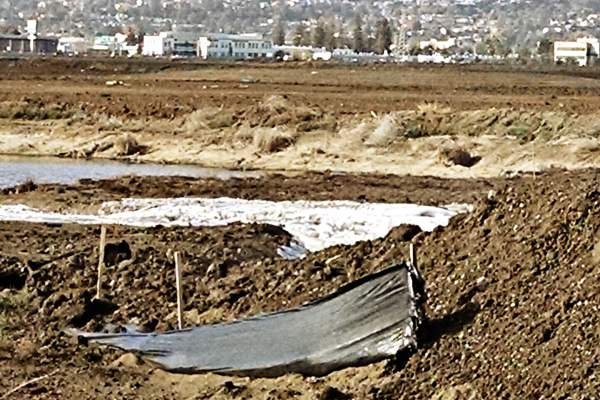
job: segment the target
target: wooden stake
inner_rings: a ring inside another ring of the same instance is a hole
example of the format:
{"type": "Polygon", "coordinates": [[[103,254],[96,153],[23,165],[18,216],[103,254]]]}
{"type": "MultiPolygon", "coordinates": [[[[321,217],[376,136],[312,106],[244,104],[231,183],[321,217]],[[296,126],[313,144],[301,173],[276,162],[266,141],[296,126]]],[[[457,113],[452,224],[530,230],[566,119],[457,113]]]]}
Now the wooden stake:
{"type": "Polygon", "coordinates": [[[410,245],[410,261],[413,267],[417,268],[417,261],[416,248],[414,244],[412,242],[410,245]]]}
{"type": "Polygon", "coordinates": [[[12,394],[16,392],[25,387],[40,381],[49,377],[59,372],[59,369],[57,369],[52,372],[46,375],[35,378],[22,383],[10,391],[3,395],[0,399],[4,399],[9,397],[12,394]]]}
{"type": "Polygon", "coordinates": [[[181,271],[179,257],[179,252],[175,252],[174,254],[176,273],[176,277],[177,299],[178,323],[178,327],[181,331],[183,325],[182,320],[182,309],[183,305],[182,292],[181,284],[182,285],[181,271]]]}
{"type": "Polygon", "coordinates": [[[534,144],[532,140],[532,154],[533,172],[533,178],[535,181],[536,177],[536,170],[535,157],[535,153],[534,144]]]}
{"type": "Polygon", "coordinates": [[[103,225],[101,228],[100,246],[99,253],[98,275],[97,282],[97,291],[96,298],[99,299],[101,298],[102,280],[102,271],[104,267],[104,255],[105,251],[106,231],[106,227],[103,225]]]}

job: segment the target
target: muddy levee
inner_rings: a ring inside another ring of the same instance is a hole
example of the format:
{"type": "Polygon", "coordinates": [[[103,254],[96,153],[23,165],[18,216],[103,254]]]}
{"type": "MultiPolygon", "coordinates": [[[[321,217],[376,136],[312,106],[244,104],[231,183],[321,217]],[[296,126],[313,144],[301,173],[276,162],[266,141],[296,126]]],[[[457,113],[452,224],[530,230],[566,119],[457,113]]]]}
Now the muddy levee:
{"type": "Polygon", "coordinates": [[[236,224],[214,228],[131,228],[109,225],[108,242],[118,244],[105,272],[103,303],[94,302],[99,234],[99,226],[49,225],[11,222],[1,224],[1,302],[0,389],[3,394],[32,378],[49,376],[20,389],[8,398],[352,398],[362,399],[431,398],[593,398],[598,392],[599,270],[598,233],[599,183],[595,169],[576,172],[552,171],[538,176],[484,181],[326,175],[264,178],[248,181],[172,180],[169,186],[157,179],[127,178],[113,182],[93,182],[71,187],[39,186],[26,193],[7,190],[1,200],[46,198],[51,209],[66,211],[65,204],[115,198],[119,190],[132,197],[193,195],[280,199],[346,199],[444,205],[454,197],[474,204],[473,212],[454,217],[449,225],[425,234],[405,226],[393,229],[385,238],[329,248],[298,260],[281,260],[276,247],[291,240],[286,232],[273,226],[236,224]],[[229,378],[212,375],[184,376],[162,372],[131,355],[90,346],[62,333],[67,325],[93,331],[110,324],[121,325],[133,323],[148,331],[164,331],[177,326],[173,249],[183,253],[184,321],[186,326],[218,323],[300,305],[333,292],[343,284],[384,268],[392,258],[407,256],[409,241],[418,245],[421,270],[427,282],[427,323],[422,330],[421,347],[414,355],[363,367],[345,369],[320,378],[286,375],[276,379],[229,378]]]}
{"type": "Polygon", "coordinates": [[[600,166],[598,134],[598,71],[563,68],[530,68],[515,66],[418,66],[398,65],[354,66],[315,63],[295,64],[223,64],[150,60],[54,59],[0,61],[0,153],[85,158],[112,158],[138,162],[187,163],[220,168],[312,171],[341,171],[465,177],[495,177],[515,171],[596,167],[600,166]]]}

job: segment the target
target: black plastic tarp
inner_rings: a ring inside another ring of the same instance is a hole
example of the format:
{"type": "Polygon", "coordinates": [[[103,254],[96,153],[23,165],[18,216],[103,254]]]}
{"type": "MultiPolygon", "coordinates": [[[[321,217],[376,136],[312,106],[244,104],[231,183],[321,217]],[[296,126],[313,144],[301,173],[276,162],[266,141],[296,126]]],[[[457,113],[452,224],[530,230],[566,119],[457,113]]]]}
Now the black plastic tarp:
{"type": "Polygon", "coordinates": [[[382,271],[365,277],[343,287],[335,293],[311,304],[299,308],[261,315],[226,324],[211,325],[163,333],[130,333],[112,334],[72,332],[87,338],[90,343],[114,347],[138,354],[168,371],[187,373],[212,372],[229,375],[261,377],[272,377],[290,373],[319,376],[346,367],[364,365],[394,356],[399,350],[416,345],[423,289],[423,281],[418,272],[409,264],[397,264],[382,271]]]}

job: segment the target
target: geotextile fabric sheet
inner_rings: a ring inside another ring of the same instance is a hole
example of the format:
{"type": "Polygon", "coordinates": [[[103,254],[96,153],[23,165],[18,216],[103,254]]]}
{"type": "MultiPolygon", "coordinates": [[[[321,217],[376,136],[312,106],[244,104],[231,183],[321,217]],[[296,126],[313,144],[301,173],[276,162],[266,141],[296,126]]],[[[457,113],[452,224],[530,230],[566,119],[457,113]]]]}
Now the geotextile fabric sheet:
{"type": "Polygon", "coordinates": [[[318,376],[346,367],[365,365],[392,357],[399,351],[408,347],[416,347],[424,283],[417,270],[409,264],[397,264],[389,268],[356,281],[343,287],[335,293],[320,300],[299,308],[261,315],[226,324],[212,325],[162,333],[122,333],[118,334],[88,333],[72,330],[71,333],[85,337],[93,344],[109,346],[136,353],[165,370],[184,373],[200,373],[211,372],[228,375],[260,377],[272,377],[290,373],[318,376]]]}

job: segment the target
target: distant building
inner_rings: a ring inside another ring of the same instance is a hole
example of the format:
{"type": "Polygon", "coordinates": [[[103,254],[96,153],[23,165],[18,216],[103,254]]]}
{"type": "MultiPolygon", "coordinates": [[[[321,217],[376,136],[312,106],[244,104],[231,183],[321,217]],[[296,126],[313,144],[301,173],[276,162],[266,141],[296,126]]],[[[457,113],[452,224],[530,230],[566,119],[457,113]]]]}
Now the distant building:
{"type": "Polygon", "coordinates": [[[592,37],[581,37],[577,39],[578,44],[579,43],[587,43],[591,46],[591,50],[589,47],[588,49],[589,55],[597,57],[600,55],[600,42],[598,38],[592,37]]]}
{"type": "Polygon", "coordinates": [[[205,59],[210,58],[250,59],[255,58],[272,58],[274,54],[274,48],[272,40],[264,38],[262,34],[257,33],[253,34],[241,34],[235,35],[218,33],[200,37],[197,44],[197,55],[205,59]]]}
{"type": "Polygon", "coordinates": [[[164,35],[158,34],[160,35],[148,36],[144,36],[143,41],[142,55],[149,56],[164,56],[171,55],[173,51],[174,47],[174,38],[169,38],[164,35]]]}
{"type": "Polygon", "coordinates": [[[430,47],[436,50],[445,50],[457,45],[456,40],[455,38],[450,38],[444,41],[435,39],[431,39],[426,41],[420,41],[419,46],[422,50],[427,48],[430,47]]]}
{"type": "Polygon", "coordinates": [[[196,56],[196,44],[200,35],[196,33],[180,32],[162,32],[154,36],[144,36],[142,54],[149,56],[171,56],[173,55],[185,57],[192,57],[196,56]]]}
{"type": "Polygon", "coordinates": [[[317,49],[313,49],[312,47],[300,46],[291,46],[284,45],[280,46],[274,46],[275,53],[280,55],[284,61],[290,61],[294,60],[298,61],[302,61],[312,59],[316,51],[320,52],[323,50],[317,49]]]}
{"type": "Polygon", "coordinates": [[[87,44],[85,38],[79,37],[62,37],[58,39],[57,51],[62,53],[71,55],[72,54],[83,54],[87,52],[87,44]]]}
{"type": "Polygon", "coordinates": [[[92,45],[91,50],[99,52],[106,52],[113,53],[117,51],[119,46],[118,45],[117,38],[114,36],[102,35],[104,36],[98,36],[94,37],[92,45]]]}
{"type": "Polygon", "coordinates": [[[332,52],[328,51],[324,49],[315,49],[314,54],[313,52],[312,58],[315,60],[322,60],[327,61],[331,59],[332,57],[332,52]]]}
{"type": "Polygon", "coordinates": [[[90,49],[93,51],[110,54],[111,56],[120,55],[132,55],[136,53],[138,46],[136,45],[127,45],[127,35],[118,33],[113,36],[103,35],[105,36],[98,36],[94,37],[93,43],[90,49]]]}
{"type": "Polygon", "coordinates": [[[340,58],[355,57],[356,53],[352,49],[346,48],[338,48],[333,50],[332,55],[333,58],[340,58]]]}
{"type": "Polygon", "coordinates": [[[554,44],[554,63],[563,62],[565,63],[570,62],[574,62],[581,66],[586,66],[588,61],[588,48],[592,46],[588,42],[565,41],[556,41],[554,44]]]}
{"type": "Polygon", "coordinates": [[[28,53],[33,54],[54,54],[57,50],[58,40],[57,38],[35,37],[32,42],[31,36],[17,35],[0,35],[0,52],[28,53]],[[33,48],[31,47],[33,42],[33,48]]]}

